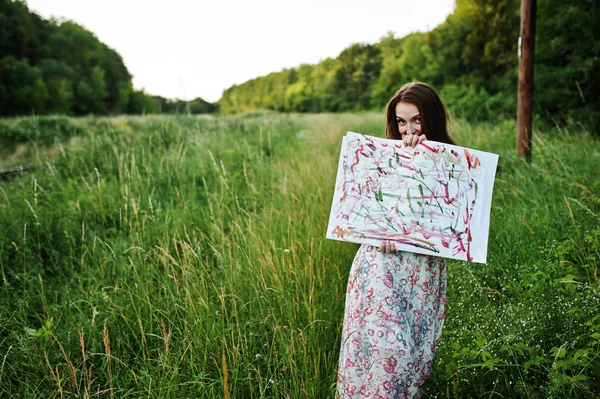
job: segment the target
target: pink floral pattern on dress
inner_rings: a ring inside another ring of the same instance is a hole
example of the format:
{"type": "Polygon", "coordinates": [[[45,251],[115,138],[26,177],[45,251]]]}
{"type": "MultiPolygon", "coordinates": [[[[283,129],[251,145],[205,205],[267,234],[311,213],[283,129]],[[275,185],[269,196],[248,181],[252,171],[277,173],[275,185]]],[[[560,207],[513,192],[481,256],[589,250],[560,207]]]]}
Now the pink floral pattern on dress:
{"type": "Polygon", "coordinates": [[[436,346],[441,334],[445,317],[446,287],[446,266],[442,258],[405,252],[382,254],[373,246],[362,245],[358,251],[351,268],[347,289],[344,321],[338,370],[337,391],[336,397],[345,399],[366,398],[380,399],[389,398],[412,398],[419,396],[419,388],[431,373],[436,346]]]}

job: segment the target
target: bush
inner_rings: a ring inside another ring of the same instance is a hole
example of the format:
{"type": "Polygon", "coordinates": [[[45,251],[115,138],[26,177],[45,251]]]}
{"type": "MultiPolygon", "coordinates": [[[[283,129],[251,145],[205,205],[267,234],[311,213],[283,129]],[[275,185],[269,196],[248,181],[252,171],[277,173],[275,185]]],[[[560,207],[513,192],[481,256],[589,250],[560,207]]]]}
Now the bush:
{"type": "Polygon", "coordinates": [[[473,121],[493,121],[507,117],[513,117],[516,109],[516,92],[500,92],[494,95],[490,95],[483,87],[477,88],[473,85],[465,85],[447,84],[440,90],[440,96],[448,108],[457,116],[473,121]]]}
{"type": "Polygon", "coordinates": [[[82,134],[83,130],[71,123],[69,119],[65,116],[36,116],[28,118],[0,121],[0,145],[6,149],[13,149],[19,144],[27,142],[34,142],[45,145],[53,143],[57,139],[70,137],[82,134]]]}

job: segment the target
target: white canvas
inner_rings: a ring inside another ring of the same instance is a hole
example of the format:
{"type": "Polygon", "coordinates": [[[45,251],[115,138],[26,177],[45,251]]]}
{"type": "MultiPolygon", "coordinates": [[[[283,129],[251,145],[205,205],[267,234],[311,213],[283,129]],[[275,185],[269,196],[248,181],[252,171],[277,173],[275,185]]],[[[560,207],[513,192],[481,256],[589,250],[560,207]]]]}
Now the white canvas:
{"type": "Polygon", "coordinates": [[[348,132],[342,143],[334,194],[326,238],[378,246],[381,240],[391,240],[399,250],[482,263],[486,263],[491,202],[498,155],[448,144],[431,141],[420,143],[414,148],[404,147],[400,140],[389,140],[348,132]]]}

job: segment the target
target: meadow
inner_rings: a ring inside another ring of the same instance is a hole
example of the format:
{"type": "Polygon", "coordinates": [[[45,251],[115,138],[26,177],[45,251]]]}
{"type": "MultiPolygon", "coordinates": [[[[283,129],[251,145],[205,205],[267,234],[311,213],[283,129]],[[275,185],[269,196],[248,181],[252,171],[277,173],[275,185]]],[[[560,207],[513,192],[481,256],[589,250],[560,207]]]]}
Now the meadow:
{"type": "MultiPolygon", "coordinates": [[[[0,398],[333,398],[347,278],[357,246],[325,239],[341,139],[347,130],[381,136],[384,128],[383,113],[288,115],[265,111],[232,116],[175,117],[145,116],[60,120],[68,134],[41,134],[43,142],[14,125],[15,137],[33,137],[1,149],[0,168],[32,164],[35,169],[0,181],[0,398]]],[[[454,136],[458,144],[500,154],[493,199],[487,265],[449,261],[447,318],[431,378],[423,388],[423,398],[600,398],[600,142],[577,123],[535,128],[531,164],[516,158],[515,120],[470,123],[457,118],[454,136]]]]}

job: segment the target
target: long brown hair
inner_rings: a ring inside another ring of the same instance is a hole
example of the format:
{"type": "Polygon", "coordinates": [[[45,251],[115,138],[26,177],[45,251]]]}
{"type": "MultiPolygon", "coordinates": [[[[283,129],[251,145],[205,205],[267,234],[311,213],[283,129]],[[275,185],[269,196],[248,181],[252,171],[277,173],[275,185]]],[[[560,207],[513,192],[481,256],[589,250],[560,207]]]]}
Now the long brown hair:
{"type": "Polygon", "coordinates": [[[448,134],[448,122],[450,118],[449,113],[443,103],[436,91],[430,86],[422,82],[412,82],[404,85],[397,91],[387,105],[386,112],[386,137],[389,139],[402,139],[401,135],[398,128],[398,123],[396,117],[396,107],[398,103],[403,102],[414,104],[418,108],[422,122],[422,133],[426,135],[427,139],[450,144],[455,144],[448,134]]]}

